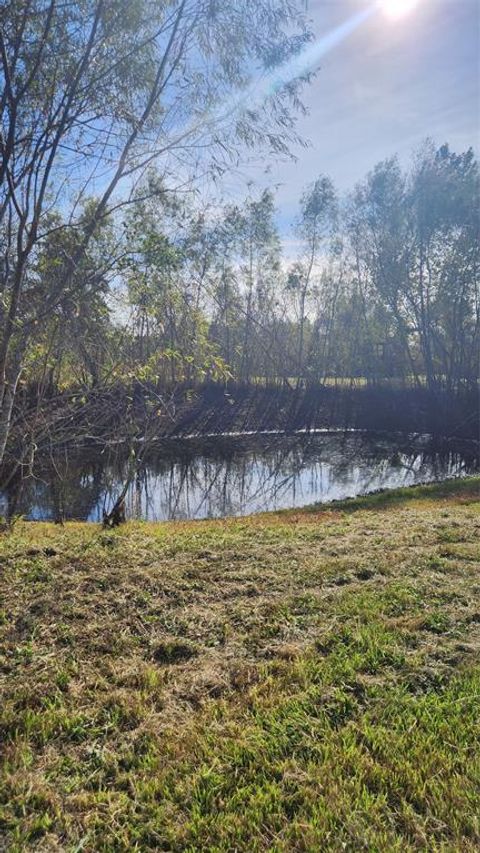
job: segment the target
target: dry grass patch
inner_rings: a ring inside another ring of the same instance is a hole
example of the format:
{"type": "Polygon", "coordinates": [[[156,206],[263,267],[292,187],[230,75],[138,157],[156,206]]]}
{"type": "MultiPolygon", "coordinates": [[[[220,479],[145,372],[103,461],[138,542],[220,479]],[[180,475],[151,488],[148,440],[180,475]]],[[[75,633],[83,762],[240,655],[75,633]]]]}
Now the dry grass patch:
{"type": "Polygon", "coordinates": [[[272,514],[247,519],[159,525],[132,523],[108,535],[92,525],[17,524],[12,534],[0,539],[0,658],[2,771],[0,835],[7,850],[319,850],[476,850],[480,844],[478,750],[480,618],[480,496],[478,479],[371,499],[327,510],[272,514]]]}

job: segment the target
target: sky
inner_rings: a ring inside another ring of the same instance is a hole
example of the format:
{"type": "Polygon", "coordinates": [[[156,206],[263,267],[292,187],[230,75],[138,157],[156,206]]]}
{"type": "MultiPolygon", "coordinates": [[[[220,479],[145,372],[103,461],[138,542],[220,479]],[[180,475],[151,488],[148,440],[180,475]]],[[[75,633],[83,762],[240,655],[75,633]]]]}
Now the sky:
{"type": "MultiPolygon", "coordinates": [[[[280,225],[286,227],[295,218],[302,189],[320,174],[329,174],[340,191],[348,190],[379,161],[396,153],[405,162],[427,136],[440,145],[447,141],[453,150],[463,150],[473,145],[478,154],[480,137],[480,0],[417,0],[416,4],[411,0],[412,10],[400,18],[391,18],[378,8],[342,41],[320,58],[318,73],[303,95],[309,114],[300,118],[297,130],[309,146],[293,148],[297,161],[278,162],[273,159],[247,164],[224,188],[225,195],[244,195],[250,181],[256,187],[277,186],[280,225]]],[[[361,0],[308,0],[307,9],[315,35],[319,42],[333,30],[370,6],[361,0]]]]}

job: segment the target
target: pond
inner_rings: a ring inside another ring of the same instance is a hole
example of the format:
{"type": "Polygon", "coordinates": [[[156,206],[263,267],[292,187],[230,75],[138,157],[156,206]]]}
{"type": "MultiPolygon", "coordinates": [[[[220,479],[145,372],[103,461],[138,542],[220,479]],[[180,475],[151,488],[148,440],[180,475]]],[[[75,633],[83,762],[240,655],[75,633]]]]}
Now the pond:
{"type": "MultiPolygon", "coordinates": [[[[324,432],[311,434],[214,437],[201,440],[164,441],[152,452],[128,491],[126,501],[128,517],[152,520],[212,518],[296,507],[359,495],[380,489],[393,488],[472,474],[480,470],[478,444],[471,442],[435,442],[427,436],[405,437],[348,432],[324,432]]],[[[34,475],[24,482],[21,488],[0,495],[0,511],[4,516],[9,510],[33,520],[63,517],[99,522],[120,492],[127,476],[128,462],[117,447],[64,453],[48,460],[39,460],[34,475]]]]}

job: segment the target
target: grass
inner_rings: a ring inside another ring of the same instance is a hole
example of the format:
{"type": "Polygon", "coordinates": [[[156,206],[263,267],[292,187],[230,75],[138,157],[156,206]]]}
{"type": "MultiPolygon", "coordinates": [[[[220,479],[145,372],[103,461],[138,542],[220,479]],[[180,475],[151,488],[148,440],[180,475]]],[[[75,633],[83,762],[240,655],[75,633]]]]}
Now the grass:
{"type": "Polygon", "coordinates": [[[0,848],[10,851],[283,851],[477,851],[480,846],[480,601],[480,479],[381,494],[324,508],[221,521],[165,524],[131,523],[108,534],[94,526],[17,523],[12,534],[0,537],[0,737],[1,741],[0,848]]]}

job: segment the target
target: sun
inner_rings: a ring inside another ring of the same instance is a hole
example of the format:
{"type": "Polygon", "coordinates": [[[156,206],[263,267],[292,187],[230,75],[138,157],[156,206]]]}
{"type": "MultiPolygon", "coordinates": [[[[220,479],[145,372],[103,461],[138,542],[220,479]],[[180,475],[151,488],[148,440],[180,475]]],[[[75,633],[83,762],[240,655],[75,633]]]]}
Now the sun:
{"type": "Polygon", "coordinates": [[[413,10],[418,3],[418,0],[380,0],[379,6],[385,15],[392,20],[396,20],[405,16],[413,10]]]}

